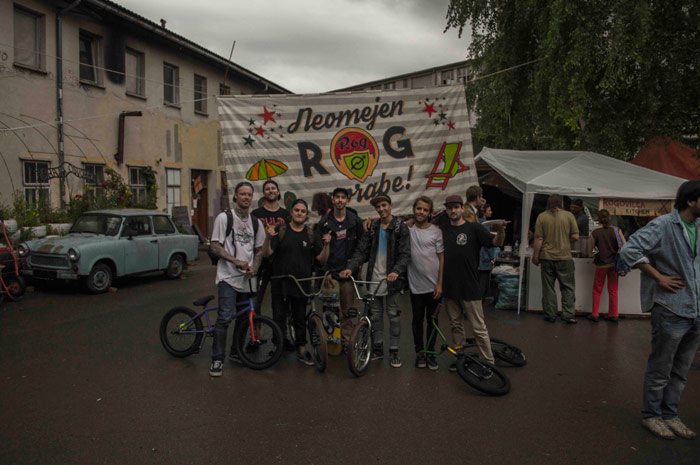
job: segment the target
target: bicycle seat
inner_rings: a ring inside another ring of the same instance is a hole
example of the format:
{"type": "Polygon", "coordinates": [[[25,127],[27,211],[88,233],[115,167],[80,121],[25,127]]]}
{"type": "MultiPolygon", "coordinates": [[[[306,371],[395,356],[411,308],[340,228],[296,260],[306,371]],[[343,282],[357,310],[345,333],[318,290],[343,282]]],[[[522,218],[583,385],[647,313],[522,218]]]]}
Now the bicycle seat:
{"type": "Polygon", "coordinates": [[[209,295],[204,297],[203,297],[196,300],[191,303],[196,306],[206,306],[210,301],[214,299],[214,295],[209,295]]]}

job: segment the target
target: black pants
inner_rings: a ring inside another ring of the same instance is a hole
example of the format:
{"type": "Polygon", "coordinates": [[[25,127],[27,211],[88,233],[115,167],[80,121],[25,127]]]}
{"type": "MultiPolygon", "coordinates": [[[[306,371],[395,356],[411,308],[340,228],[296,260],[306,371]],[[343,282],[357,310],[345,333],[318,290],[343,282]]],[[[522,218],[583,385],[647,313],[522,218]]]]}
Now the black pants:
{"type": "Polygon", "coordinates": [[[271,279],[272,271],[271,264],[263,262],[260,269],[257,277],[258,279],[258,286],[256,298],[254,304],[255,311],[257,315],[262,315],[262,310],[263,302],[267,287],[271,279]]]}
{"type": "Polygon", "coordinates": [[[434,351],[435,342],[437,334],[433,334],[433,328],[432,321],[434,320],[433,313],[440,301],[433,299],[433,292],[422,294],[410,294],[413,315],[412,320],[412,327],[414,340],[415,352],[418,353],[425,349],[430,351],[434,351]],[[424,320],[425,322],[425,340],[427,340],[427,346],[424,346],[424,320]]]}
{"type": "Polygon", "coordinates": [[[479,270],[478,273],[479,279],[479,283],[481,294],[481,299],[486,299],[487,297],[491,297],[490,281],[491,275],[491,270],[479,270]]]}
{"type": "Polygon", "coordinates": [[[273,314],[273,320],[277,323],[287,338],[287,316],[291,312],[295,337],[295,343],[298,347],[307,344],[306,329],[306,309],[307,297],[301,297],[287,296],[280,294],[273,294],[271,299],[273,314]]]}

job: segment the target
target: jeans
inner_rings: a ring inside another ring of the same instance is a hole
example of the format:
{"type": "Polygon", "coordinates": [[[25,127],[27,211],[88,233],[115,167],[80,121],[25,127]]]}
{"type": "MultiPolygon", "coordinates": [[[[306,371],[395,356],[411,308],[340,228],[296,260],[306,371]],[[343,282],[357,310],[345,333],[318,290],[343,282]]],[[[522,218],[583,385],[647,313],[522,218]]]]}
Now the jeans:
{"type": "Polygon", "coordinates": [[[540,260],[542,287],[542,303],[544,312],[548,317],[555,318],[557,311],[557,299],[554,284],[558,279],[561,293],[562,307],[562,318],[573,318],[575,315],[575,267],[573,259],[569,260],[540,260]]]}
{"type": "MultiPolygon", "coordinates": [[[[225,353],[227,334],[229,325],[237,309],[240,310],[247,307],[251,294],[249,293],[240,293],[224,281],[220,281],[217,286],[218,290],[218,302],[219,306],[217,314],[217,319],[214,327],[214,331],[212,347],[212,361],[224,361],[225,353]]],[[[237,321],[242,319],[247,318],[247,312],[238,317],[237,321]]],[[[232,353],[237,352],[233,348],[232,353]]]]}
{"type": "Polygon", "coordinates": [[[644,379],[642,418],[660,417],[671,419],[678,416],[678,405],[687,381],[687,376],[697,350],[700,345],[700,317],[688,318],[679,316],[662,306],[657,304],[652,307],[651,313],[652,337],[652,350],[649,357],[644,379]]]}
{"type": "Polygon", "coordinates": [[[384,310],[386,309],[389,319],[390,325],[390,338],[389,351],[399,350],[400,330],[400,310],[398,306],[398,292],[390,292],[385,296],[376,298],[372,303],[370,317],[372,324],[373,343],[378,344],[383,344],[384,316],[384,310]]]}
{"type": "Polygon", "coordinates": [[[608,314],[609,317],[618,317],[618,275],[615,271],[615,267],[597,267],[595,273],[592,294],[592,315],[598,317],[600,306],[600,300],[604,284],[607,276],[607,287],[609,299],[608,314]]]}
{"type": "Polygon", "coordinates": [[[413,315],[412,320],[412,328],[415,352],[419,353],[425,349],[433,352],[437,333],[433,333],[434,329],[432,322],[435,319],[433,315],[435,310],[439,303],[439,300],[434,300],[432,292],[423,294],[410,294],[413,315]],[[424,347],[424,332],[427,345],[424,347]],[[425,331],[424,328],[424,320],[425,322],[425,331]]]}
{"type": "Polygon", "coordinates": [[[481,358],[492,364],[496,362],[495,361],[492,351],[490,340],[484,317],[481,300],[471,301],[462,301],[450,299],[445,299],[445,305],[450,321],[454,343],[458,347],[463,346],[465,342],[465,332],[463,322],[463,314],[465,312],[472,326],[472,331],[478,347],[481,358]]]}
{"type": "Polygon", "coordinates": [[[288,296],[277,294],[272,294],[271,300],[274,320],[282,330],[284,337],[288,339],[287,328],[287,315],[291,312],[295,338],[294,342],[296,346],[303,346],[307,343],[306,330],[306,307],[308,299],[306,297],[288,296]]]}

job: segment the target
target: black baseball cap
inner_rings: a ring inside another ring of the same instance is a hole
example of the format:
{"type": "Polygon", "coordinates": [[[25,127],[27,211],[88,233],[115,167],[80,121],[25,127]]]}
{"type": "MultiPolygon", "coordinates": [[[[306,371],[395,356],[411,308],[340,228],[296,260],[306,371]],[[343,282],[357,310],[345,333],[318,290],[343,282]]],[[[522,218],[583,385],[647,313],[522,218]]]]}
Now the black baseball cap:
{"type": "Polygon", "coordinates": [[[370,201],[371,205],[376,207],[377,204],[383,201],[384,201],[388,202],[391,206],[392,202],[392,201],[389,195],[383,194],[379,194],[371,199],[370,201]]]}

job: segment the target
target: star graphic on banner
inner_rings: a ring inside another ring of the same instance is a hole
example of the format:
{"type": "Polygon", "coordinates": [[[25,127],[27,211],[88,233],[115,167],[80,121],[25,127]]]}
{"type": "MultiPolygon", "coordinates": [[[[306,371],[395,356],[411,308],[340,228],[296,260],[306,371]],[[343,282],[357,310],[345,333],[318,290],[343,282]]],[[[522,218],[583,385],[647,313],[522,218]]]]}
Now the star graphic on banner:
{"type": "Polygon", "coordinates": [[[442,121],[442,119],[446,119],[446,113],[443,111],[441,111],[438,116],[442,121]]]}
{"type": "Polygon", "coordinates": [[[436,113],[436,111],[433,104],[431,103],[432,104],[425,103],[425,107],[423,110],[423,111],[428,113],[429,118],[433,117],[432,116],[432,113],[436,113]]]}
{"type": "Polygon", "coordinates": [[[265,134],[265,130],[262,126],[255,128],[256,136],[264,136],[265,134]]]}
{"type": "Polygon", "coordinates": [[[455,128],[455,123],[451,121],[450,121],[446,124],[448,125],[448,129],[450,130],[454,130],[455,128]]]}
{"type": "Polygon", "coordinates": [[[436,126],[440,124],[440,120],[438,119],[434,119],[436,120],[433,120],[434,125],[436,126]]]}
{"type": "Polygon", "coordinates": [[[264,107],[264,113],[258,116],[262,116],[264,121],[263,120],[263,125],[267,124],[270,120],[274,123],[277,123],[276,122],[274,118],[280,114],[276,115],[274,111],[268,111],[266,107],[264,107]]]}
{"type": "Polygon", "coordinates": [[[252,118],[251,117],[248,121],[248,124],[251,126],[255,125],[255,120],[252,118]]]}
{"type": "Polygon", "coordinates": [[[243,138],[244,142],[244,146],[248,145],[252,147],[254,142],[254,140],[252,137],[248,136],[247,136],[243,138]]]}

